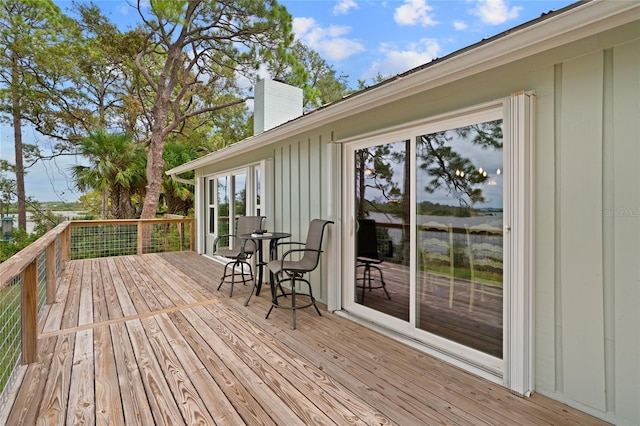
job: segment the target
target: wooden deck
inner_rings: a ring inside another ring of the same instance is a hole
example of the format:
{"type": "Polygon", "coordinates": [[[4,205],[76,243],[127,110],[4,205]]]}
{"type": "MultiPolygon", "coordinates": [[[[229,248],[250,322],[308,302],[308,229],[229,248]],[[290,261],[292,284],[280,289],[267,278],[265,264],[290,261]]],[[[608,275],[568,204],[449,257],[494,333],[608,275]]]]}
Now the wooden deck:
{"type": "Polygon", "coordinates": [[[298,312],[298,330],[292,330],[290,311],[275,310],[267,321],[268,290],[253,299],[248,307],[243,306],[249,287],[237,286],[231,299],[226,288],[215,291],[221,268],[216,263],[190,252],[71,261],[61,278],[56,303],[47,308],[39,340],[39,362],[29,365],[6,420],[9,425],[49,424],[53,425],[102,424],[234,425],[357,424],[420,424],[597,425],[606,423],[537,394],[524,400],[499,386],[465,372],[325,310],[320,318],[312,308],[298,312]]]}
{"type": "MultiPolygon", "coordinates": [[[[490,288],[487,285],[481,294],[479,284],[475,285],[477,289],[473,305],[470,304],[470,289],[471,283],[468,279],[454,278],[454,293],[452,306],[449,306],[450,281],[448,276],[420,272],[418,276],[419,283],[418,296],[420,319],[419,328],[437,335],[499,358],[503,357],[503,323],[502,289],[490,288]]],[[[371,290],[365,289],[364,305],[404,321],[409,321],[410,296],[408,267],[388,262],[384,262],[378,265],[383,273],[390,300],[381,288],[371,290]]],[[[355,296],[358,303],[362,303],[362,289],[359,288],[355,296]]],[[[375,270],[371,276],[378,279],[379,275],[375,270]]],[[[372,284],[379,285],[379,279],[372,284]]]]}

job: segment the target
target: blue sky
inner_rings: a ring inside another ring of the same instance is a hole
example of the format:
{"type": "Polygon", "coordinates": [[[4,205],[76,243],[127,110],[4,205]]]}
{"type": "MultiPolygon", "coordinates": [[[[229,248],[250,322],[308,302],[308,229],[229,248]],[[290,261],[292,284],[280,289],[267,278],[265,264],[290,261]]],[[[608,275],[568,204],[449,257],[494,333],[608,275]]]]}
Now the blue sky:
{"type": "MultiPolygon", "coordinates": [[[[293,28],[297,38],[319,53],[338,73],[346,75],[350,86],[355,89],[358,80],[370,81],[378,74],[392,76],[453,52],[538,17],[542,14],[569,5],[572,1],[502,0],[361,0],[281,0],[294,18],[293,28]]],[[[68,168],[77,161],[68,157],[38,164],[29,171],[25,182],[27,194],[40,201],[74,201],[80,195],[73,190],[69,177],[68,168]]],[[[137,23],[137,12],[129,3],[135,4],[133,0],[93,0],[123,31],[137,23]]],[[[14,162],[12,130],[3,124],[0,128],[0,158],[14,162]]],[[[24,143],[37,143],[46,148],[47,142],[33,131],[25,128],[24,143]]],[[[71,7],[71,0],[57,0],[57,4],[64,10],[71,7]]]]}
{"type": "Polygon", "coordinates": [[[295,0],[282,2],[294,17],[294,31],[299,39],[315,50],[340,73],[348,75],[351,85],[355,88],[357,80],[369,81],[379,73],[385,76],[392,76],[448,54],[520,24],[539,17],[542,13],[561,8],[573,2],[567,1],[460,0],[400,0],[390,1],[368,0],[312,1],[295,0]]]}

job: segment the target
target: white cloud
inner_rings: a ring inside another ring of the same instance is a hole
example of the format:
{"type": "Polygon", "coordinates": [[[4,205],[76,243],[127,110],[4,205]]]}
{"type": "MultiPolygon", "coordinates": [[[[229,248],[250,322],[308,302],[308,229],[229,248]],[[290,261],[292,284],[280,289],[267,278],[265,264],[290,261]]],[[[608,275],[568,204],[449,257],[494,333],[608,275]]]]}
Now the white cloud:
{"type": "Polygon", "coordinates": [[[299,38],[307,32],[316,25],[315,20],[312,18],[299,17],[301,18],[297,17],[293,19],[292,27],[293,31],[297,36],[299,38]]]}
{"type": "Polygon", "coordinates": [[[346,14],[348,13],[350,9],[355,9],[359,8],[355,0],[340,0],[333,9],[333,14],[335,15],[346,14]]]}
{"type": "Polygon", "coordinates": [[[360,78],[368,82],[379,74],[385,77],[389,77],[406,71],[429,62],[439,56],[441,48],[437,40],[430,38],[424,38],[415,43],[412,43],[404,49],[396,49],[394,45],[390,44],[384,44],[380,45],[380,50],[383,55],[383,60],[373,62],[371,66],[360,78]]]}
{"type": "Polygon", "coordinates": [[[294,18],[293,23],[293,31],[297,38],[311,48],[316,51],[324,58],[328,60],[339,61],[347,58],[353,55],[364,51],[366,49],[359,41],[347,38],[346,35],[351,31],[351,27],[334,25],[325,28],[316,23],[313,18],[294,18]]]}
{"type": "Polygon", "coordinates": [[[479,0],[476,8],[472,9],[472,13],[480,17],[482,22],[491,25],[498,25],[510,20],[518,17],[522,7],[509,7],[504,0],[479,0]]]}
{"type": "Polygon", "coordinates": [[[453,25],[455,29],[459,31],[464,30],[468,28],[468,26],[465,22],[461,21],[454,21],[453,25]]]}
{"type": "Polygon", "coordinates": [[[412,26],[418,24],[425,26],[430,26],[438,23],[434,19],[433,14],[430,14],[433,8],[427,4],[426,0],[405,0],[405,4],[395,9],[394,19],[397,24],[403,26],[412,26]]]}

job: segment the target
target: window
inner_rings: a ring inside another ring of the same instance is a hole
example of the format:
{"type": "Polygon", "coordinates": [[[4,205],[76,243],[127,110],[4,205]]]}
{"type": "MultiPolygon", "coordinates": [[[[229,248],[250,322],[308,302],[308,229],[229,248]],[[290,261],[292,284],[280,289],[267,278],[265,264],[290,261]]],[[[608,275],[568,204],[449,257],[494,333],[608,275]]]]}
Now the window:
{"type": "Polygon", "coordinates": [[[217,236],[232,233],[235,221],[238,216],[253,215],[260,215],[263,208],[260,202],[263,198],[261,178],[263,174],[264,162],[219,173],[205,178],[206,186],[206,213],[207,232],[205,236],[205,254],[212,254],[212,247],[213,241],[217,236]]]}

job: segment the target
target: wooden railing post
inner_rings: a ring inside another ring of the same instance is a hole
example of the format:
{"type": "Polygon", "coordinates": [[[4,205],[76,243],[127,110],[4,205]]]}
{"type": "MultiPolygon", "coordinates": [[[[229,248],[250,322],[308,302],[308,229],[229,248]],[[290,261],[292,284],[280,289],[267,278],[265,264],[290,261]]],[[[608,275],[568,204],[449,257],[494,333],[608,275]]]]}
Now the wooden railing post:
{"type": "Polygon", "coordinates": [[[71,225],[68,225],[61,233],[59,237],[60,244],[59,251],[60,257],[61,269],[63,269],[66,264],[71,258],[71,225]]]}
{"type": "MultiPolygon", "coordinates": [[[[46,247],[46,298],[47,304],[52,304],[55,302],[56,288],[56,249],[55,251],[56,243],[55,239],[46,247]]],[[[62,238],[59,239],[62,241],[62,238]]]]}
{"type": "Polygon", "coordinates": [[[66,245],[65,250],[65,261],[70,261],[71,259],[71,250],[72,246],[71,241],[71,234],[72,226],[70,226],[66,229],[65,236],[65,241],[66,245]]]}
{"type": "Polygon", "coordinates": [[[37,361],[37,276],[38,274],[37,257],[24,270],[22,276],[22,305],[21,309],[22,313],[22,364],[25,365],[37,361]]]}
{"type": "Polygon", "coordinates": [[[143,233],[142,220],[138,220],[137,223],[137,254],[139,255],[143,254],[143,233]]]}

